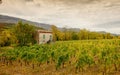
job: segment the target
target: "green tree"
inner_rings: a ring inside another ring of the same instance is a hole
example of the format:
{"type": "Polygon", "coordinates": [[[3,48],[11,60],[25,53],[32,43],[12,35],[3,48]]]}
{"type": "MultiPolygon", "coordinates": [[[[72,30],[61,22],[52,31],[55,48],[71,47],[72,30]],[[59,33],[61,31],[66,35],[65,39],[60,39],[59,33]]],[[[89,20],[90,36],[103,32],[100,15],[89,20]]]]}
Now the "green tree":
{"type": "Polygon", "coordinates": [[[78,40],[79,39],[78,34],[78,33],[73,31],[72,34],[72,40],[78,40]]]}
{"type": "Polygon", "coordinates": [[[0,46],[8,46],[16,42],[16,37],[15,36],[10,29],[6,29],[1,32],[0,41],[0,46]]]}
{"type": "Polygon", "coordinates": [[[89,31],[85,29],[84,29],[80,30],[80,32],[78,34],[80,40],[88,39],[89,37],[89,31]]]}
{"type": "Polygon", "coordinates": [[[53,25],[51,27],[53,34],[53,39],[54,41],[62,39],[61,38],[61,31],[59,31],[57,27],[53,25]]]}
{"type": "Polygon", "coordinates": [[[28,23],[25,24],[20,21],[21,22],[18,22],[14,28],[14,33],[17,38],[18,42],[18,45],[23,46],[27,45],[31,43],[33,44],[35,41],[34,36],[35,30],[34,26],[27,24],[28,23]]]}

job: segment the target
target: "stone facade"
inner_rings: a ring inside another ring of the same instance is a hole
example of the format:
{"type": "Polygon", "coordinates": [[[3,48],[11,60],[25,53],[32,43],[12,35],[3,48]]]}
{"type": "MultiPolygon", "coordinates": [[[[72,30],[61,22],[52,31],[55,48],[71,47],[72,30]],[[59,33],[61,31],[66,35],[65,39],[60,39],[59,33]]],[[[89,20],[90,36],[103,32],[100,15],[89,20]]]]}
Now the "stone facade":
{"type": "Polygon", "coordinates": [[[38,44],[43,44],[52,42],[53,38],[52,32],[51,31],[41,30],[37,30],[37,34],[36,39],[38,44]]]}

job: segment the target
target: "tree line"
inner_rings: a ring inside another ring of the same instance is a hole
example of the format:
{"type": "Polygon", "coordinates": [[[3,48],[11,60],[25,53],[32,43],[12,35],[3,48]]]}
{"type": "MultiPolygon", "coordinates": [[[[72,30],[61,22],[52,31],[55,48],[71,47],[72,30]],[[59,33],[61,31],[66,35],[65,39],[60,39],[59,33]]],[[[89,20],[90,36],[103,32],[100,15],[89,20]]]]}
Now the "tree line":
{"type": "Polygon", "coordinates": [[[24,46],[28,45],[33,44],[35,43],[34,34],[35,36],[34,32],[35,34],[35,27],[32,25],[26,23],[22,23],[22,21],[19,21],[17,24],[12,26],[8,28],[4,28],[2,29],[1,27],[0,36],[0,46],[10,46],[11,45],[24,46]]]}
{"type": "MultiPolygon", "coordinates": [[[[35,25],[29,25],[31,24],[24,23],[21,21],[20,20],[17,24],[9,26],[10,27],[6,27],[4,28],[0,27],[0,46],[8,46],[12,45],[15,46],[13,45],[22,46],[31,45],[36,44],[36,42],[35,38],[34,38],[36,34],[35,34],[37,29],[42,29],[44,28],[40,28],[33,26],[35,25]]],[[[120,38],[120,36],[115,36],[109,33],[105,33],[93,32],[90,31],[85,29],[82,29],[78,32],[70,30],[66,28],[63,29],[63,31],[59,30],[55,25],[52,25],[51,28],[51,30],[53,34],[53,41],[61,41],[76,40],[83,40],[98,39],[109,39],[120,38]]]]}
{"type": "Polygon", "coordinates": [[[53,33],[54,41],[60,41],[58,40],[62,41],[73,40],[85,40],[98,39],[111,39],[120,38],[119,36],[116,36],[109,33],[95,32],[94,30],[93,32],[85,29],[82,29],[78,32],[73,31],[65,28],[64,29],[63,31],[59,30],[55,25],[52,25],[51,28],[53,33]]]}

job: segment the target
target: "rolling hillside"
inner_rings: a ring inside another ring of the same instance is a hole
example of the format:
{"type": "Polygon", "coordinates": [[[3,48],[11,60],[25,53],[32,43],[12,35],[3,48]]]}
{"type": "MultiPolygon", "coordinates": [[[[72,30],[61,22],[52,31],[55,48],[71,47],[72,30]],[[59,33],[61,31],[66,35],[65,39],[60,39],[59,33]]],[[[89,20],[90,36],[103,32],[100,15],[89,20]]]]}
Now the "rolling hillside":
{"type": "MultiPolygon", "coordinates": [[[[12,25],[18,22],[19,21],[23,21],[21,22],[32,24],[38,27],[43,28],[47,30],[48,30],[52,27],[51,26],[50,24],[46,24],[42,23],[34,22],[23,19],[9,16],[4,15],[0,15],[0,26],[6,25],[9,26],[7,25],[12,25]]],[[[79,32],[81,30],[78,28],[66,28],[69,30],[75,31],[79,32]]],[[[59,28],[59,30],[64,31],[64,28],[59,28]]]]}
{"type": "Polygon", "coordinates": [[[32,24],[38,27],[40,27],[46,29],[50,29],[51,26],[49,24],[39,23],[26,20],[20,18],[12,17],[4,15],[0,15],[0,24],[4,25],[2,24],[7,25],[14,24],[18,22],[19,21],[23,21],[21,22],[32,24]]]}

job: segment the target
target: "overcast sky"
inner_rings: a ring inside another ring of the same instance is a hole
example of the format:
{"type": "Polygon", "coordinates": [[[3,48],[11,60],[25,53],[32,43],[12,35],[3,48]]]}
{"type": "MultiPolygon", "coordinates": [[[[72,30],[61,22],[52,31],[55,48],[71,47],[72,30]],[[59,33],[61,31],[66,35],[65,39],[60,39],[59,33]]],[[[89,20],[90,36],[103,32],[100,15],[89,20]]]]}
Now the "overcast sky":
{"type": "Polygon", "coordinates": [[[2,4],[0,4],[0,14],[2,14],[17,17],[25,19],[42,23],[53,24],[59,27],[65,27],[82,28],[80,29],[84,28],[88,29],[92,31],[106,31],[108,32],[120,34],[120,0],[2,0],[2,4]]]}

